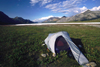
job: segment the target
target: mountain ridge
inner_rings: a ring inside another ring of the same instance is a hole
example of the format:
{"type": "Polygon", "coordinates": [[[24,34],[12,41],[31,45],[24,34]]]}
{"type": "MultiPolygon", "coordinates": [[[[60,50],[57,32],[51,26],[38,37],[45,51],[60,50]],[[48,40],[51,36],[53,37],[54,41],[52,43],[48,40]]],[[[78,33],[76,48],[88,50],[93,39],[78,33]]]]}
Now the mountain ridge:
{"type": "Polygon", "coordinates": [[[26,19],[24,19],[20,17],[11,18],[1,11],[0,12],[0,25],[4,25],[15,24],[20,24],[33,23],[37,23],[26,19]]]}
{"type": "Polygon", "coordinates": [[[62,22],[77,21],[83,21],[90,20],[98,18],[100,18],[100,11],[92,11],[88,10],[83,13],[78,14],[71,17],[63,18],[57,21],[57,23],[62,22]]]}
{"type": "Polygon", "coordinates": [[[6,24],[16,24],[14,23],[18,24],[20,22],[16,22],[5,14],[1,11],[0,12],[0,23],[1,25],[6,24]]]}
{"type": "Polygon", "coordinates": [[[22,17],[17,17],[13,18],[14,20],[21,23],[21,24],[26,23],[24,24],[31,23],[37,23],[32,21],[31,21],[27,19],[23,19],[22,17]]]}
{"type": "Polygon", "coordinates": [[[61,19],[58,17],[52,17],[42,22],[43,23],[53,23],[61,19]]]}

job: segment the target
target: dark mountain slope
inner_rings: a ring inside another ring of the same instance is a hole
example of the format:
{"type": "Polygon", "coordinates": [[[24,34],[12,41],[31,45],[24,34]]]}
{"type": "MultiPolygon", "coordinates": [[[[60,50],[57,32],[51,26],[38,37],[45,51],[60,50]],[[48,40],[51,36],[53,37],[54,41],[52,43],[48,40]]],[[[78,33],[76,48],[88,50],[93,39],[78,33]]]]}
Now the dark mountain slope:
{"type": "Polygon", "coordinates": [[[10,24],[17,24],[21,22],[17,22],[7,16],[7,15],[0,11],[0,23],[1,25],[10,24]]]}
{"type": "Polygon", "coordinates": [[[21,17],[16,17],[12,19],[14,19],[14,20],[21,23],[22,24],[32,23],[36,23],[37,22],[33,22],[29,20],[25,19],[24,19],[21,17]]]}
{"type": "Polygon", "coordinates": [[[35,23],[37,22],[33,22],[29,20],[25,19],[24,19],[20,17],[11,18],[7,16],[7,15],[0,11],[0,25],[4,25],[13,24],[22,24],[31,23],[35,23]]]}

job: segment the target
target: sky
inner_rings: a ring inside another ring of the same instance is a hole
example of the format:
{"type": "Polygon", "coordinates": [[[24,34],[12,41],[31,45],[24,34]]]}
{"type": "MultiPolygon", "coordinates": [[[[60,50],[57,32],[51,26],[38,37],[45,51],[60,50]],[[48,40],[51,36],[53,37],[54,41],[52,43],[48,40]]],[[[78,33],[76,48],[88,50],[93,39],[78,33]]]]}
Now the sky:
{"type": "Polygon", "coordinates": [[[39,22],[47,19],[51,17],[60,17],[64,16],[69,17],[83,12],[89,9],[89,10],[94,11],[98,11],[96,10],[100,11],[100,0],[0,0],[0,11],[4,12],[5,14],[12,18],[13,18],[17,16],[17,17],[21,17],[25,19],[30,19],[28,20],[39,22]]]}

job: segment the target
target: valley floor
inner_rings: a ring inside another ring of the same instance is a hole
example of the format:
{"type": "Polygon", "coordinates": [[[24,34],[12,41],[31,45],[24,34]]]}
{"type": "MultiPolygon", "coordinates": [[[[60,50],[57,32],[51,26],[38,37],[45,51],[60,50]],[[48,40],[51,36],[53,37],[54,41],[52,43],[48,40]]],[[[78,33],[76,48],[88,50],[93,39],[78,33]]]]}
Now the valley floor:
{"type": "Polygon", "coordinates": [[[67,52],[62,52],[55,57],[52,57],[52,53],[47,51],[47,47],[45,46],[40,46],[42,45],[44,40],[48,35],[49,33],[53,33],[61,31],[67,31],[72,39],[75,40],[75,44],[77,42],[82,45],[83,45],[82,51],[83,51],[85,56],[86,56],[89,61],[89,62],[94,61],[96,62],[97,66],[98,67],[100,66],[100,28],[97,28],[100,27],[100,26],[99,22],[98,24],[77,24],[79,25],[71,24],[67,24],[49,25],[44,25],[40,24],[40,26],[34,25],[33,23],[33,26],[27,25],[22,25],[24,24],[17,26],[19,25],[15,26],[17,25],[0,26],[0,67],[67,67],[80,67],[80,66],[73,58],[69,58],[67,55],[67,52]],[[47,53],[50,55],[45,58],[40,55],[43,53],[47,53]],[[95,26],[97,27],[93,27],[94,26],[95,26]]]}

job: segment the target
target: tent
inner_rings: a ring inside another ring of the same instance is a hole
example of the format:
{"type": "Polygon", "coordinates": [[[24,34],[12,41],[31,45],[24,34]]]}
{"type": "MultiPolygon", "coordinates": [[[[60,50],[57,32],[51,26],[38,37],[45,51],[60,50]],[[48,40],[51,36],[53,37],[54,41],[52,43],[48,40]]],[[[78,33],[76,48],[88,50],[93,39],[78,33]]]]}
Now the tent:
{"type": "MultiPolygon", "coordinates": [[[[69,35],[66,31],[59,31],[61,32],[54,33],[50,33],[46,39],[44,41],[47,46],[48,49],[54,54],[59,53],[59,52],[64,50],[69,51],[70,49],[72,53],[77,62],[81,65],[84,65],[84,67],[85,67],[84,63],[85,64],[89,63],[89,61],[87,59],[79,49],[72,41],[69,35]]],[[[87,67],[88,66],[86,66],[86,67],[87,67]]]]}

